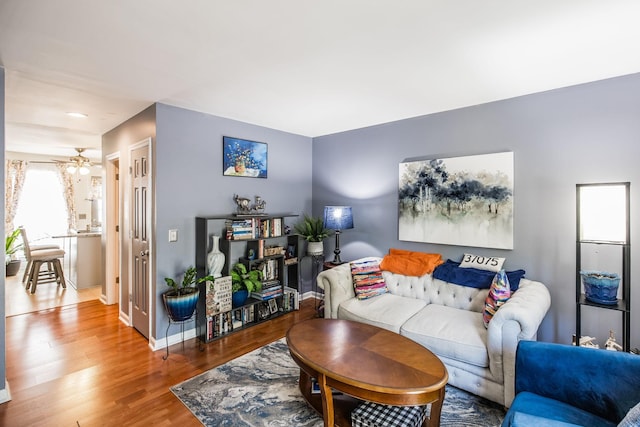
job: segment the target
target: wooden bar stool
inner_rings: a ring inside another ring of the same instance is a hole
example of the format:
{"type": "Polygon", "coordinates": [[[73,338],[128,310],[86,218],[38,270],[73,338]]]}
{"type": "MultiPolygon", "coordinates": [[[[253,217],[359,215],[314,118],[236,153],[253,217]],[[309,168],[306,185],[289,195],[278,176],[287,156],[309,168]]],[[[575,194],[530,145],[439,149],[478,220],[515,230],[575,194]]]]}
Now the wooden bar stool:
{"type": "Polygon", "coordinates": [[[38,284],[55,282],[60,286],[66,289],[66,283],[60,259],[64,257],[65,251],[61,249],[43,249],[31,253],[32,263],[28,280],[26,284],[26,289],[30,289],[30,293],[35,293],[38,284]],[[42,270],[43,265],[47,266],[46,270],[42,270]]]}
{"type": "Polygon", "coordinates": [[[58,245],[49,244],[31,245],[28,240],[26,231],[24,227],[20,226],[19,228],[20,230],[23,243],[24,252],[27,263],[23,276],[22,281],[25,284],[31,273],[32,264],[31,253],[36,251],[48,249],[61,249],[58,245]]]}

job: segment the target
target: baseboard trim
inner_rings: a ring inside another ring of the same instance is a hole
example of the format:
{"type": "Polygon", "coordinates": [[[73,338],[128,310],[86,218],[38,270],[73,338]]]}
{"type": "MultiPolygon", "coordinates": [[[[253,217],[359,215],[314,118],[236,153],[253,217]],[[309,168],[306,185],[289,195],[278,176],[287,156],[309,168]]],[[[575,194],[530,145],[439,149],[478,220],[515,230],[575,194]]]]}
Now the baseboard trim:
{"type": "Polygon", "coordinates": [[[311,291],[307,291],[309,292],[305,292],[302,296],[302,300],[305,300],[310,298],[323,299],[324,295],[325,294],[317,292],[311,291]]]}
{"type": "Polygon", "coordinates": [[[11,400],[11,396],[9,388],[9,383],[8,383],[5,378],[5,387],[4,389],[0,389],[0,404],[2,404],[10,401],[11,400]]]}
{"type": "Polygon", "coordinates": [[[163,349],[167,347],[167,340],[168,342],[168,346],[174,345],[182,342],[196,337],[196,327],[192,327],[189,329],[185,329],[183,337],[182,332],[178,332],[165,338],[156,339],[152,338],[149,343],[150,348],[154,351],[163,349]]]}

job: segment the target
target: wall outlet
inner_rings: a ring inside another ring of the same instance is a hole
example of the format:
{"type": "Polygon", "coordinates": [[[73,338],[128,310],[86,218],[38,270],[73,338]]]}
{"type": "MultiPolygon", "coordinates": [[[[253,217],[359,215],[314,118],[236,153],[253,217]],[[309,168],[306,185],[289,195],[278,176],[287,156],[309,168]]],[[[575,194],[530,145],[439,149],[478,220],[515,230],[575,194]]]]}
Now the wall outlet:
{"type": "Polygon", "coordinates": [[[176,229],[172,229],[170,230],[169,231],[169,242],[176,242],[178,239],[178,230],[176,229]]]}

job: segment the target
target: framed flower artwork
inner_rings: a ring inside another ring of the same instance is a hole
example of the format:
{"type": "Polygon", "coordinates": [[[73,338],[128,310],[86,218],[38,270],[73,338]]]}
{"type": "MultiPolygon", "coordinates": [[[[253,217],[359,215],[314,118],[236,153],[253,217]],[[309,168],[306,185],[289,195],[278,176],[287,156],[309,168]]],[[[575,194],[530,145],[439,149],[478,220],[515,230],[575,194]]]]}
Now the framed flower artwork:
{"type": "Polygon", "coordinates": [[[223,136],[223,176],[230,176],[262,178],[267,178],[267,155],[268,151],[266,143],[253,141],[231,137],[223,136]]]}

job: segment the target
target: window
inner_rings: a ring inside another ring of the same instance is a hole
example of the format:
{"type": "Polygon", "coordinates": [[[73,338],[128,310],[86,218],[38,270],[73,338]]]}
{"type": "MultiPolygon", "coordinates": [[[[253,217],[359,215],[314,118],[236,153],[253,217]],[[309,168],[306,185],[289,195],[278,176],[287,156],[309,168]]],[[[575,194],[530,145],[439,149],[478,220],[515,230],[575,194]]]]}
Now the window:
{"type": "Polygon", "coordinates": [[[63,195],[63,188],[56,169],[54,165],[40,164],[30,164],[26,172],[25,180],[18,205],[14,222],[16,226],[24,226],[28,233],[30,241],[54,235],[66,234],[68,226],[67,219],[67,210],[63,195]]]}

